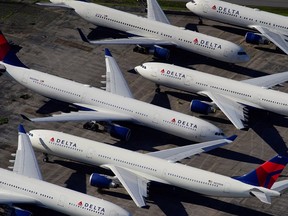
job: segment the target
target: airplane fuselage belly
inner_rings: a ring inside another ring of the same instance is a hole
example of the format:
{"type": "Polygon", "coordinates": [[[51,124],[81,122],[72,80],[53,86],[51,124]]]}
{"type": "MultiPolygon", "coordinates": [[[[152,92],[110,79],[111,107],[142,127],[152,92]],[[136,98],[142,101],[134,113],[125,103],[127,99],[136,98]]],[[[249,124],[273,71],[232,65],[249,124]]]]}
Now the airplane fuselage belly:
{"type": "Polygon", "coordinates": [[[13,194],[21,196],[25,196],[29,198],[28,203],[31,203],[29,199],[34,199],[36,204],[42,206],[64,213],[68,215],[76,215],[74,216],[83,215],[91,216],[100,215],[110,215],[110,210],[117,210],[121,208],[111,203],[109,203],[101,199],[96,198],[74,191],[39,180],[22,176],[7,170],[0,169],[1,174],[0,177],[0,190],[9,191],[13,194]]]}
{"type": "Polygon", "coordinates": [[[7,72],[17,81],[28,88],[46,97],[55,99],[69,103],[78,103],[92,105],[99,109],[108,110],[130,115],[135,123],[143,125],[193,141],[204,141],[222,138],[214,134],[219,131],[217,127],[203,120],[194,117],[147,103],[133,99],[120,96],[89,86],[41,72],[23,68],[15,67],[7,65],[7,72]],[[25,79],[23,82],[23,74],[25,74],[25,79]]]}
{"type": "Polygon", "coordinates": [[[212,196],[235,197],[251,197],[249,190],[254,187],[243,183],[237,180],[221,175],[192,167],[176,163],[172,163],[162,159],[136,152],[103,144],[83,138],[65,134],[61,132],[38,130],[33,130],[29,132],[31,141],[34,147],[44,152],[80,162],[98,166],[109,164],[127,169],[146,179],[176,186],[202,194],[212,196]],[[61,140],[65,140],[67,142],[74,143],[73,147],[69,148],[62,143],[61,140]]]}

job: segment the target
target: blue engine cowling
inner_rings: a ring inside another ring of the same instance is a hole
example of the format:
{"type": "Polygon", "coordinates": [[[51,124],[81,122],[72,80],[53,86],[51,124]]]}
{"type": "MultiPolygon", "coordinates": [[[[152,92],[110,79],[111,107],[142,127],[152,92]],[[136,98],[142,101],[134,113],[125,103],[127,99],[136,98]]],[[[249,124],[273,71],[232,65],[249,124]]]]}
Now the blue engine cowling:
{"type": "Polygon", "coordinates": [[[130,129],[119,125],[113,124],[112,123],[109,127],[109,130],[108,130],[111,136],[122,140],[127,141],[130,139],[131,131],[130,129]]]}
{"type": "Polygon", "coordinates": [[[268,44],[269,42],[266,38],[261,36],[261,35],[250,32],[247,32],[245,36],[245,41],[248,43],[257,45],[262,44],[268,44]]]}
{"type": "Polygon", "coordinates": [[[33,214],[29,211],[14,207],[13,208],[11,212],[11,215],[14,216],[30,216],[33,214]]]}
{"type": "Polygon", "coordinates": [[[91,186],[102,188],[106,188],[117,187],[117,184],[116,184],[112,181],[113,180],[108,178],[103,175],[101,175],[97,173],[92,173],[90,177],[90,178],[89,182],[91,186]]]}
{"type": "Polygon", "coordinates": [[[204,103],[199,100],[192,100],[190,104],[190,109],[191,111],[207,115],[207,114],[212,112],[212,106],[206,103],[204,103]]]}
{"type": "Polygon", "coordinates": [[[152,49],[153,50],[153,54],[156,58],[168,60],[170,56],[170,50],[166,48],[160,47],[162,46],[154,45],[152,49]]]}

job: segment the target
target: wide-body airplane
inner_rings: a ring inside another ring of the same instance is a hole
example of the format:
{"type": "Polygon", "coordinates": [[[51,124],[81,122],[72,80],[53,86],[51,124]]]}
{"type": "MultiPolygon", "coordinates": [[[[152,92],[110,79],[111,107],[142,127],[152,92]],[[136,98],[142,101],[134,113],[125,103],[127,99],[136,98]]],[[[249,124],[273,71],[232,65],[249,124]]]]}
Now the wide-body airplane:
{"type": "Polygon", "coordinates": [[[234,80],[201,72],[194,70],[181,67],[174,65],[162,63],[150,62],[135,67],[135,70],[144,77],[154,82],[158,85],[161,85],[199,94],[210,98],[212,102],[196,100],[192,100],[190,107],[192,111],[208,114],[211,111],[216,110],[212,108],[216,105],[238,129],[243,129],[247,126],[249,115],[249,108],[251,107],[261,109],[288,116],[288,94],[270,89],[269,88],[287,81],[288,79],[288,72],[286,72],[255,78],[239,81],[234,80]]]}
{"type": "Polygon", "coordinates": [[[57,6],[74,9],[76,13],[89,22],[99,26],[105,27],[127,33],[129,38],[114,39],[98,40],[94,41],[88,40],[89,43],[94,44],[135,44],[154,49],[155,56],[163,57],[168,55],[168,50],[162,46],[175,46],[179,48],[222,61],[232,63],[239,63],[248,61],[249,57],[241,47],[231,42],[218,38],[192,31],[179,27],[171,25],[164,13],[160,7],[156,0],[147,0],[147,18],[124,12],[96,4],[81,1],[67,0],[51,0],[52,3],[38,3],[44,5],[57,6]]]}
{"type": "Polygon", "coordinates": [[[18,82],[28,88],[44,96],[61,101],[66,102],[78,108],[79,112],[62,113],[48,117],[28,119],[35,122],[68,121],[104,121],[110,123],[110,134],[125,140],[129,137],[131,130],[114,122],[127,121],[146,126],[190,140],[195,141],[203,141],[219,139],[224,137],[222,130],[208,122],[195,117],[184,114],[147,103],[134,99],[130,90],[115,60],[107,48],[105,53],[106,71],[106,91],[87,85],[30,69],[21,63],[13,51],[9,51],[10,47],[3,35],[4,34],[0,34],[0,64],[4,65],[8,74],[18,82]]]}
{"type": "Polygon", "coordinates": [[[268,12],[262,11],[258,9],[241,6],[223,1],[217,0],[193,0],[185,4],[187,8],[198,16],[221,22],[252,29],[260,33],[248,32],[245,37],[246,42],[254,44],[266,44],[270,41],[272,42],[285,53],[288,54],[288,17],[268,12]]]}
{"type": "MultiPolygon", "coordinates": [[[[13,167],[10,167],[14,172],[0,168],[0,203],[3,204],[13,205],[22,204],[33,204],[47,208],[69,215],[73,215],[77,216],[81,215],[94,216],[120,216],[118,215],[127,216],[131,215],[126,210],[110,202],[91,196],[65,188],[43,181],[42,177],[29,137],[26,133],[23,126],[20,124],[18,132],[18,146],[16,154],[12,154],[16,159],[9,161],[14,163],[13,167]]],[[[23,209],[17,210],[18,215],[27,215],[30,213],[23,209]]]]}
{"type": "Polygon", "coordinates": [[[33,130],[28,133],[34,147],[47,154],[50,154],[77,161],[109,169],[116,175],[112,179],[97,173],[92,174],[90,178],[90,184],[94,186],[103,187],[111,187],[117,184],[117,178],[130,195],[138,207],[146,206],[144,198],[147,196],[147,183],[151,181],[158,182],[179,187],[209,196],[230,197],[240,197],[245,198],[254,196],[264,203],[271,203],[271,197],[275,197],[280,196],[282,190],[288,188],[288,179],[274,183],[288,162],[288,155],[282,156],[278,155],[269,161],[263,164],[255,170],[243,176],[235,178],[228,177],[182,164],[176,162],[192,155],[208,151],[217,147],[225,145],[232,142],[236,137],[235,135],[227,139],[216,140],[204,143],[190,145],[144,154],[116,147],[56,131],[46,130],[33,130]]]}

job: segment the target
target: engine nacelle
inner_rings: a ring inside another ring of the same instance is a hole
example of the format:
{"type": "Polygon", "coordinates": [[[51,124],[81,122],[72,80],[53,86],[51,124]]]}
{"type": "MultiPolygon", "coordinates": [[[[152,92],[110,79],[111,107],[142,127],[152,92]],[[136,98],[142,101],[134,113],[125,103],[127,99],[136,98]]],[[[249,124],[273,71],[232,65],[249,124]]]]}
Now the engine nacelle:
{"type": "Polygon", "coordinates": [[[135,52],[141,53],[144,54],[152,54],[157,58],[161,59],[168,60],[170,56],[170,50],[166,48],[164,48],[160,46],[156,45],[149,47],[137,45],[133,50],[135,52]]]}
{"type": "Polygon", "coordinates": [[[190,104],[190,109],[191,111],[207,115],[208,113],[215,112],[215,109],[210,105],[199,100],[192,100],[190,104]]]}
{"type": "Polygon", "coordinates": [[[97,173],[92,173],[90,177],[90,178],[89,182],[91,186],[102,188],[115,188],[119,185],[117,184],[110,179],[103,175],[101,175],[97,173]]]}
{"type": "Polygon", "coordinates": [[[120,139],[124,141],[128,141],[130,139],[131,131],[130,129],[116,124],[111,124],[110,126],[109,124],[108,131],[112,137],[114,137],[120,139]]]}
{"type": "Polygon", "coordinates": [[[245,36],[245,41],[248,43],[257,45],[261,44],[265,44],[265,45],[269,44],[269,40],[267,40],[267,38],[258,34],[253,33],[251,32],[247,32],[245,36]]]}
{"type": "Polygon", "coordinates": [[[11,212],[11,215],[16,216],[30,216],[33,214],[29,211],[25,210],[15,207],[14,206],[11,212]]]}
{"type": "Polygon", "coordinates": [[[166,48],[160,47],[162,46],[154,45],[151,49],[153,54],[156,58],[168,60],[170,56],[170,50],[166,48]]]}

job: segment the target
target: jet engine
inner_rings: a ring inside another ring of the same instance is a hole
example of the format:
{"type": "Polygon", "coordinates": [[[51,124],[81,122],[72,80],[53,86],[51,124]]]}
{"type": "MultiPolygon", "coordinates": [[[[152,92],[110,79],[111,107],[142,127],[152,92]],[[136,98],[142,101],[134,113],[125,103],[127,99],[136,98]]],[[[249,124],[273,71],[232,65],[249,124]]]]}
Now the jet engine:
{"type": "Polygon", "coordinates": [[[108,131],[112,137],[114,137],[120,139],[124,141],[128,141],[130,139],[131,131],[130,129],[116,124],[110,124],[108,127],[108,131]]]}
{"type": "Polygon", "coordinates": [[[20,216],[30,216],[33,214],[29,211],[25,210],[15,207],[13,207],[11,211],[11,215],[20,216]]]}
{"type": "Polygon", "coordinates": [[[162,46],[155,45],[151,47],[146,47],[138,45],[132,50],[135,52],[141,53],[144,54],[153,54],[154,56],[155,57],[161,59],[168,60],[170,55],[170,50],[166,48],[160,47],[162,46]]]}
{"type": "Polygon", "coordinates": [[[112,181],[114,180],[110,179],[103,175],[96,173],[92,173],[90,177],[90,178],[89,182],[91,186],[102,188],[108,188],[106,189],[113,188],[114,188],[118,187],[118,184],[112,181]]]}
{"type": "Polygon", "coordinates": [[[206,114],[217,111],[215,109],[215,108],[207,103],[205,103],[199,100],[192,100],[190,104],[190,110],[194,112],[198,112],[197,113],[208,115],[206,114]]]}
{"type": "Polygon", "coordinates": [[[245,41],[248,43],[257,45],[261,44],[265,44],[265,45],[269,44],[269,40],[267,40],[267,38],[259,34],[256,34],[251,32],[247,32],[245,36],[245,41]]]}

